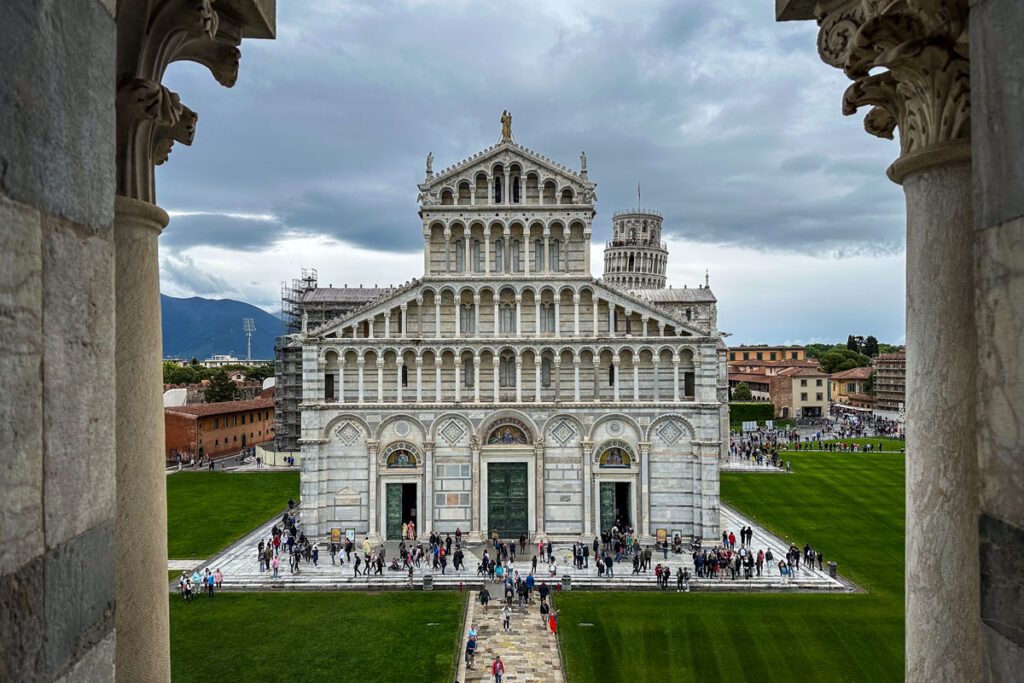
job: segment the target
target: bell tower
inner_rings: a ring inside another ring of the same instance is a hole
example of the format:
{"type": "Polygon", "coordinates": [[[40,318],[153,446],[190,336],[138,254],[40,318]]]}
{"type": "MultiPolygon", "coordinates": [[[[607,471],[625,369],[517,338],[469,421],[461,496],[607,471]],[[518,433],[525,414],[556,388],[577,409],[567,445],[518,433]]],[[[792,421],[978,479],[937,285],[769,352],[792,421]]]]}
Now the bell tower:
{"type": "Polygon", "coordinates": [[[625,289],[662,289],[666,286],[667,246],[661,241],[662,217],[659,212],[643,209],[616,212],[613,217],[613,233],[611,241],[607,242],[604,254],[604,281],[625,289]]]}

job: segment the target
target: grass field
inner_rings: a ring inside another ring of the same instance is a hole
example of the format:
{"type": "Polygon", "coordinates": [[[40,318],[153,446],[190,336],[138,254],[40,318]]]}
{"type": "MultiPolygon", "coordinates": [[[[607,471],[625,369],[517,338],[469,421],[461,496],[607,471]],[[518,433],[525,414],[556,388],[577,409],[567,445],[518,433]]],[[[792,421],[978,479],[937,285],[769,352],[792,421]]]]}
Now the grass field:
{"type": "Polygon", "coordinates": [[[289,497],[299,499],[299,472],[226,473],[220,472],[179,472],[167,477],[168,525],[168,555],[170,559],[206,559],[286,508],[289,497]]]}
{"type": "Polygon", "coordinates": [[[300,681],[304,683],[348,680],[413,683],[448,683],[454,679],[453,659],[460,648],[460,628],[465,596],[458,593],[441,591],[432,593],[412,592],[378,593],[223,593],[210,600],[202,596],[187,605],[177,596],[170,596],[172,678],[176,683],[191,681],[300,681]]]}
{"type": "Polygon", "coordinates": [[[570,682],[625,680],[680,681],[708,680],[865,681],[897,681],[903,678],[903,608],[904,458],[897,454],[788,453],[784,456],[795,464],[795,474],[722,473],[722,497],[786,539],[821,548],[827,560],[836,560],[842,573],[868,590],[864,595],[779,595],[573,593],[560,595],[560,640],[570,682]],[[591,628],[577,625],[582,622],[594,623],[591,628]]]}

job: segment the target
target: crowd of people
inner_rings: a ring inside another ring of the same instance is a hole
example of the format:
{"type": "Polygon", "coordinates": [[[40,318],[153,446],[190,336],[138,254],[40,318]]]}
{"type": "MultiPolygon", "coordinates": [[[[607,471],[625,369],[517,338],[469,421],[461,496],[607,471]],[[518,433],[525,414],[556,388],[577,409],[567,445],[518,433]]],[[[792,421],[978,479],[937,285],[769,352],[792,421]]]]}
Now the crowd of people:
{"type": "Polygon", "coordinates": [[[223,580],[223,575],[220,568],[215,568],[212,572],[208,566],[202,574],[197,567],[190,576],[187,571],[182,571],[178,581],[179,593],[186,602],[190,602],[196,594],[206,592],[208,598],[213,598],[216,591],[220,590],[223,580]]]}

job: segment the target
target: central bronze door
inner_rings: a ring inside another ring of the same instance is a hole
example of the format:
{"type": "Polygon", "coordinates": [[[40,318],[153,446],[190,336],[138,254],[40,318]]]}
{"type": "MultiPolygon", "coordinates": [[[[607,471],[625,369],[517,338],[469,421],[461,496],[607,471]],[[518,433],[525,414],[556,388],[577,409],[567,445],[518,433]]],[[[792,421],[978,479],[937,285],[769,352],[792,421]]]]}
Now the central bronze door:
{"type": "Polygon", "coordinates": [[[522,534],[528,534],[528,463],[489,463],[488,468],[488,536],[496,531],[502,539],[518,538],[522,534]]]}

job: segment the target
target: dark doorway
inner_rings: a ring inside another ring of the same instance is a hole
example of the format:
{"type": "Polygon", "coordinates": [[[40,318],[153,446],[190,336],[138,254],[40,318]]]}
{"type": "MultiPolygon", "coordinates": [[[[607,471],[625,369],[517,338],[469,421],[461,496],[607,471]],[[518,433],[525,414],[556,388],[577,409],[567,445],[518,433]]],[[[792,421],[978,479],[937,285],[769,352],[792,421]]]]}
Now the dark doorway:
{"type": "Polygon", "coordinates": [[[526,463],[489,463],[488,468],[488,532],[497,532],[501,538],[516,538],[523,534],[529,533],[528,524],[528,468],[526,463]]]}
{"type": "Polygon", "coordinates": [[[391,540],[402,540],[402,525],[411,522],[416,522],[417,485],[414,483],[386,484],[386,539],[391,540]]]}
{"type": "Polygon", "coordinates": [[[620,531],[632,526],[630,507],[631,483],[627,482],[601,482],[600,487],[600,503],[601,531],[609,531],[612,527],[617,525],[620,531]]]}

